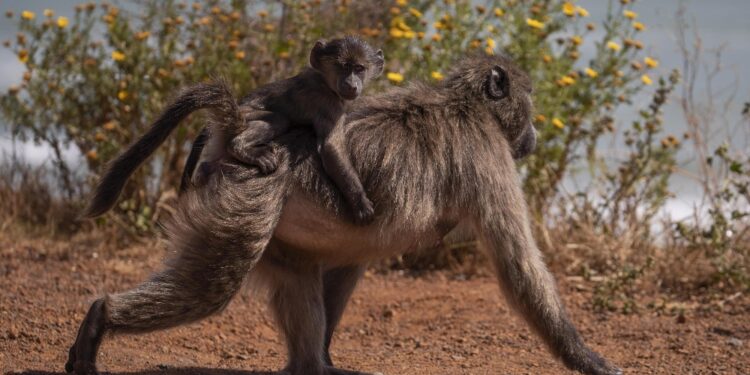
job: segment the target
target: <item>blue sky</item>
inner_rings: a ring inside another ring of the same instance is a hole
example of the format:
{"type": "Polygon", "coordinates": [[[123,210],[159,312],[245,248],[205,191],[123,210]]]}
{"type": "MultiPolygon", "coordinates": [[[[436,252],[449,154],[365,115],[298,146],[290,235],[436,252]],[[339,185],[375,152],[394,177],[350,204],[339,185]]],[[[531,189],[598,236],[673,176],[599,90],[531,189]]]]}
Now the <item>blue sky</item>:
{"type": "MultiPolygon", "coordinates": [[[[646,47],[646,53],[660,59],[658,73],[667,74],[672,68],[682,68],[682,60],[676,44],[676,12],[681,5],[685,7],[688,20],[694,23],[706,49],[711,49],[723,46],[723,71],[716,81],[714,86],[728,92],[736,90],[734,106],[727,108],[726,118],[715,125],[720,129],[715,140],[726,138],[729,126],[737,123],[740,118],[741,103],[750,101],[750,16],[750,0],[642,0],[635,2],[634,9],[639,15],[638,20],[647,25],[647,29],[639,37],[646,47]]],[[[46,8],[54,9],[58,15],[72,16],[74,6],[82,1],[62,0],[2,0],[0,4],[0,11],[11,10],[18,12],[24,9],[32,10],[41,16],[42,10],[46,8]]],[[[23,67],[8,49],[0,47],[0,90],[5,91],[10,85],[20,83],[23,67]]],[[[684,129],[682,113],[674,97],[666,109],[664,118],[667,130],[680,135],[684,129]]],[[[679,196],[675,204],[683,206],[682,211],[692,202],[697,191],[692,183],[677,176],[673,186],[679,196]]],[[[634,108],[621,108],[614,115],[620,125],[628,125],[635,114],[635,108],[642,108],[650,99],[651,88],[637,98],[634,108]]],[[[600,21],[606,13],[609,0],[580,0],[576,2],[590,11],[592,22],[600,21]]],[[[42,147],[31,145],[17,145],[29,161],[39,163],[47,159],[47,151],[42,147]]],[[[14,23],[9,21],[3,16],[0,20],[0,40],[13,39],[16,32],[14,23]]],[[[747,138],[750,131],[745,131],[743,137],[732,137],[733,147],[746,150],[750,144],[747,138]]],[[[0,130],[0,151],[9,152],[10,144],[7,132],[0,130]]],[[[585,62],[588,49],[593,47],[591,43],[595,38],[589,38],[589,43],[583,45],[582,55],[585,62]]],[[[689,160],[691,151],[687,146],[682,157],[689,160]]],[[[76,159],[77,152],[70,149],[69,156],[71,161],[76,159]]],[[[704,93],[704,87],[699,84],[698,93],[704,93]]],[[[617,157],[617,148],[612,148],[613,157],[617,157]]],[[[706,95],[698,97],[703,101],[707,101],[706,95]]]]}

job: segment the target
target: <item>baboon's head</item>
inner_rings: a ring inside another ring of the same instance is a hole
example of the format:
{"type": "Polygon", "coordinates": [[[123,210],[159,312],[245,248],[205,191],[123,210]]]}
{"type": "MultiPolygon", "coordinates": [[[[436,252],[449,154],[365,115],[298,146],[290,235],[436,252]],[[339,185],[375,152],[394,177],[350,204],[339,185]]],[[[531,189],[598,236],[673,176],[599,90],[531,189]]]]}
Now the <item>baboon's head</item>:
{"type": "Polygon", "coordinates": [[[531,81],[527,73],[520,69],[510,58],[503,56],[474,56],[469,57],[458,63],[452,73],[446,79],[444,83],[454,95],[459,95],[458,100],[471,100],[474,106],[483,106],[477,110],[486,110],[490,120],[496,122],[511,146],[513,158],[520,159],[534,151],[536,144],[537,133],[531,121],[533,106],[531,97],[532,89],[531,81]]]}
{"type": "Polygon", "coordinates": [[[382,50],[376,50],[361,39],[352,36],[348,36],[340,39],[335,39],[327,41],[317,41],[310,54],[310,65],[323,76],[328,86],[344,100],[354,100],[360,95],[366,83],[382,73],[384,64],[384,58],[382,50]]]}

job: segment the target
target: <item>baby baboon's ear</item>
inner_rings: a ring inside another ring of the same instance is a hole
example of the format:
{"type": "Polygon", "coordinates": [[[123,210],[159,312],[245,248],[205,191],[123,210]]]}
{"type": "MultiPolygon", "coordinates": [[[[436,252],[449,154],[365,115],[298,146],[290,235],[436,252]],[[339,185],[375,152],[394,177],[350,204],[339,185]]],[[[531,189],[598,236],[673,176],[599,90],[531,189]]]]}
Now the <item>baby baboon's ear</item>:
{"type": "Polygon", "coordinates": [[[496,65],[491,71],[488,77],[487,86],[487,95],[490,99],[499,100],[508,96],[510,92],[510,80],[506,71],[503,67],[496,65]]]}
{"type": "Polygon", "coordinates": [[[373,66],[371,70],[371,74],[372,78],[375,78],[382,74],[384,67],[384,55],[382,50],[379,50],[374,53],[373,60],[372,62],[373,66]]]}
{"type": "Polygon", "coordinates": [[[326,41],[321,39],[317,41],[312,49],[310,55],[310,59],[309,57],[311,67],[319,71],[322,69],[322,63],[321,58],[323,54],[323,51],[326,45],[326,41]]]}

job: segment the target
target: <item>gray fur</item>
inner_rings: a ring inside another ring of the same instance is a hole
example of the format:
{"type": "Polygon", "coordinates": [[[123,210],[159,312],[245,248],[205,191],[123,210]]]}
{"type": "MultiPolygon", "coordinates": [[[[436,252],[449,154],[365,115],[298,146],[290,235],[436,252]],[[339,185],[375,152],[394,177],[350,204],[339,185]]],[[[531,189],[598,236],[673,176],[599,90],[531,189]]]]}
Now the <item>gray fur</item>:
{"type": "MultiPolygon", "coordinates": [[[[586,374],[617,374],[621,372],[587,347],[570,322],[533,238],[514,158],[531,151],[535,132],[531,124],[530,79],[506,57],[466,57],[440,85],[433,86],[417,83],[361,102],[346,118],[346,148],[367,192],[377,204],[379,215],[370,227],[351,226],[338,219],[345,209],[339,191],[325,176],[315,146],[315,134],[305,129],[295,129],[273,140],[281,166],[274,174],[260,178],[256,171],[223,161],[218,172],[211,174],[205,187],[189,191],[182,197],[168,233],[178,261],[167,265],[163,274],[178,276],[162,279],[158,276],[135,290],[111,296],[105,308],[90,313],[80,331],[98,333],[94,326],[98,316],[106,316],[106,326],[119,331],[156,329],[181,324],[220,310],[233,295],[248,271],[268,282],[274,312],[287,341],[289,355],[288,374],[347,374],[326,364],[327,331],[333,332],[340,306],[347,300],[359,274],[346,278],[343,292],[326,291],[324,272],[339,267],[358,267],[369,260],[431,244],[447,229],[460,222],[470,223],[488,254],[506,297],[568,367],[586,374]],[[494,69],[509,77],[509,85],[488,95],[488,78],[494,69]],[[314,230],[303,226],[313,221],[314,230]],[[333,316],[326,318],[329,307],[333,316]]],[[[71,368],[93,368],[97,341],[81,333],[71,352],[71,368]]]]}

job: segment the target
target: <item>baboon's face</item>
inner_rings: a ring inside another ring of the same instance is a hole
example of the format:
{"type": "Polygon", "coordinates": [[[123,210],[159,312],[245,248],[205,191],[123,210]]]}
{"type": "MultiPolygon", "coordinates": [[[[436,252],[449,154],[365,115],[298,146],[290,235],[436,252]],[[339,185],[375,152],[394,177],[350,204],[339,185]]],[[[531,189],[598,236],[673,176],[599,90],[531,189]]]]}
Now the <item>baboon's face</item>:
{"type": "Polygon", "coordinates": [[[375,50],[365,42],[355,37],[348,37],[340,39],[335,39],[328,42],[318,41],[311,52],[310,59],[311,66],[323,75],[328,86],[344,100],[354,100],[361,94],[367,82],[381,74],[384,66],[384,58],[382,50],[375,50]]]}
{"type": "Polygon", "coordinates": [[[531,116],[533,105],[531,97],[532,89],[529,78],[526,73],[508,63],[493,65],[486,74],[485,94],[490,112],[500,126],[512,148],[512,154],[515,159],[521,159],[534,151],[536,144],[537,133],[531,121],[531,116]]]}
{"type": "Polygon", "coordinates": [[[449,88],[465,98],[473,98],[480,105],[484,105],[492,120],[499,126],[511,147],[512,154],[515,159],[521,159],[534,151],[536,144],[537,133],[531,121],[533,108],[531,96],[532,90],[531,80],[527,74],[515,65],[513,61],[506,57],[500,56],[479,56],[466,59],[461,62],[446,83],[449,88]]]}

